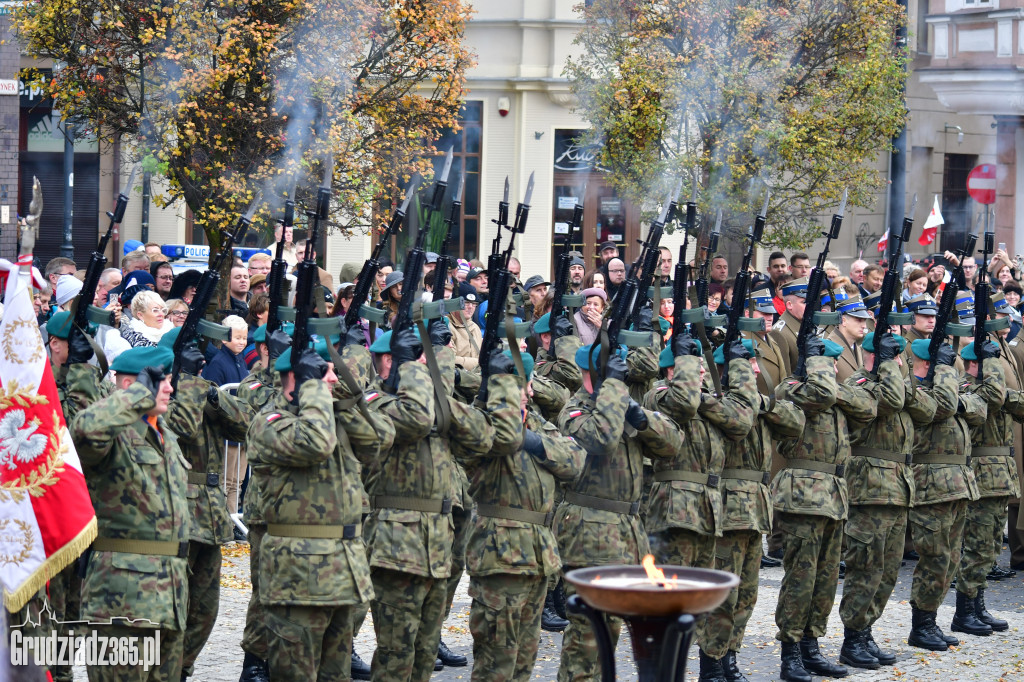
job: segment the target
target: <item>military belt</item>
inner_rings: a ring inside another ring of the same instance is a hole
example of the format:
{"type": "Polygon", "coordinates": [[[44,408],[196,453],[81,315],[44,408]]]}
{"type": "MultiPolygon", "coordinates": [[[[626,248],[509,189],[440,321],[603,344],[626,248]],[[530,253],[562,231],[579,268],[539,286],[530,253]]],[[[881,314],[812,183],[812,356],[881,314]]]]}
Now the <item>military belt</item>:
{"type": "Polygon", "coordinates": [[[905,454],[877,448],[863,447],[854,447],[851,452],[852,456],[865,457],[872,457],[896,463],[903,463],[908,465],[912,464],[913,456],[911,453],[905,454]]]}
{"type": "Polygon", "coordinates": [[[509,507],[487,504],[477,504],[477,514],[483,517],[496,518],[537,525],[550,526],[554,516],[554,511],[544,512],[532,511],[509,507]]]}
{"type": "Polygon", "coordinates": [[[920,454],[914,456],[913,464],[941,464],[964,465],[969,465],[971,458],[965,455],[937,454],[920,454]]]}
{"type": "Polygon", "coordinates": [[[271,535],[281,537],[315,539],[341,539],[346,540],[361,537],[361,524],[335,525],[291,524],[283,524],[269,523],[267,527],[267,533],[271,535]]]}
{"type": "Polygon", "coordinates": [[[706,474],[697,472],[682,470],[665,470],[654,473],[654,480],[659,482],[674,481],[684,481],[704,485],[715,488],[719,486],[720,476],[716,474],[706,474]]]}
{"type": "Polygon", "coordinates": [[[1013,457],[1012,447],[1008,446],[988,446],[986,447],[976,447],[972,449],[972,457],[978,458],[981,457],[1013,457]]]}
{"type": "Polygon", "coordinates": [[[220,485],[220,477],[219,473],[214,473],[210,472],[206,473],[190,471],[187,472],[187,482],[191,484],[208,486],[209,487],[215,487],[220,485]]]}
{"type": "Polygon", "coordinates": [[[431,513],[450,514],[452,509],[452,500],[448,497],[441,499],[420,498],[386,495],[371,497],[371,506],[375,509],[391,509],[431,513]]]}
{"type": "Polygon", "coordinates": [[[564,499],[567,503],[587,507],[597,510],[626,515],[634,516],[639,514],[640,502],[625,502],[578,493],[574,491],[566,491],[564,499]]]}
{"type": "Polygon", "coordinates": [[[126,538],[112,538],[96,537],[91,546],[94,551],[103,551],[184,558],[188,557],[188,542],[142,540],[126,538]]]}
{"type": "Polygon", "coordinates": [[[790,468],[805,469],[842,477],[845,475],[845,465],[841,464],[834,464],[805,459],[796,458],[786,460],[786,468],[790,468]]]}
{"type": "Polygon", "coordinates": [[[761,471],[749,469],[723,469],[721,476],[724,479],[735,479],[761,483],[767,486],[771,480],[771,474],[767,471],[761,471]]]}

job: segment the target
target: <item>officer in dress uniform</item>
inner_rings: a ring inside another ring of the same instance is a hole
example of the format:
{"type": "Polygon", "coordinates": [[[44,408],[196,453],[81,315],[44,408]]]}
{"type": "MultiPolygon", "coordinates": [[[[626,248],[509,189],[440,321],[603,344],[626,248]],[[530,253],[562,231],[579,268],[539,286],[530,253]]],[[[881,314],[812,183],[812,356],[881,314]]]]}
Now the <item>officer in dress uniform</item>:
{"type": "Polygon", "coordinates": [[[786,311],[773,326],[770,335],[782,351],[783,358],[786,364],[785,371],[785,376],[790,375],[796,366],[798,357],[797,338],[804,311],[807,292],[808,280],[805,276],[788,282],[781,287],[781,295],[786,307],[786,311]]]}
{"type": "Polygon", "coordinates": [[[863,351],[861,345],[867,332],[868,323],[872,317],[859,296],[853,296],[839,304],[837,311],[841,314],[841,322],[826,338],[836,343],[842,348],[842,353],[837,360],[837,379],[841,384],[853,374],[863,368],[863,351]]]}

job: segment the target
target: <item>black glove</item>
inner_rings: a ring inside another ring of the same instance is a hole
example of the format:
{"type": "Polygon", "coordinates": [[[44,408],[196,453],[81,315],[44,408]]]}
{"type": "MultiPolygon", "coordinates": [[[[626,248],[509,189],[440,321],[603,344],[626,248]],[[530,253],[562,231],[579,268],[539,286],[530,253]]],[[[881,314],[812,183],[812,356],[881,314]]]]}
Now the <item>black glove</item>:
{"type": "Polygon", "coordinates": [[[515,374],[515,365],[512,359],[504,354],[504,352],[495,350],[491,352],[488,362],[488,372],[491,377],[504,374],[515,374]]]}
{"type": "Polygon", "coordinates": [[[637,331],[642,332],[653,332],[652,320],[653,313],[650,308],[646,307],[641,309],[638,315],[637,331]]]}
{"type": "Polygon", "coordinates": [[[206,362],[205,358],[200,350],[193,346],[188,346],[182,351],[180,361],[181,371],[194,376],[199,376],[206,362]]]}
{"type": "Polygon", "coordinates": [[[543,439],[536,433],[526,428],[524,435],[523,446],[523,450],[528,454],[539,459],[545,459],[545,453],[543,439]]]}
{"type": "Polygon", "coordinates": [[[879,361],[882,362],[895,359],[899,354],[899,343],[894,336],[886,336],[881,339],[876,341],[876,351],[879,361]]]}
{"type": "Polygon", "coordinates": [[[815,336],[813,336],[806,341],[805,351],[808,358],[813,357],[820,357],[825,355],[826,348],[823,340],[815,336]]]}
{"type": "Polygon", "coordinates": [[[981,359],[986,360],[1000,357],[1001,353],[999,346],[994,341],[985,341],[982,346],[981,359]]]}
{"type": "Polygon", "coordinates": [[[440,319],[434,319],[429,322],[428,327],[428,334],[431,345],[436,346],[446,346],[451,342],[452,336],[451,332],[447,325],[440,319]]]}
{"type": "Polygon", "coordinates": [[[147,366],[143,368],[137,376],[137,383],[147,387],[155,401],[158,394],[161,383],[166,376],[162,368],[158,367],[147,366]]]}
{"type": "Polygon", "coordinates": [[[268,353],[271,364],[286,350],[291,347],[292,339],[281,328],[271,333],[267,339],[268,353]]]}
{"type": "Polygon", "coordinates": [[[752,356],[740,339],[736,339],[730,347],[726,349],[725,354],[728,361],[731,361],[737,359],[749,360],[752,356]]]}
{"type": "Polygon", "coordinates": [[[573,327],[571,322],[566,316],[559,316],[554,319],[552,326],[552,335],[553,339],[558,339],[570,336],[573,334],[573,327]]]}
{"type": "Polygon", "coordinates": [[[618,354],[613,352],[608,359],[604,374],[605,379],[617,379],[625,383],[628,370],[627,363],[618,354]]]}
{"type": "Polygon", "coordinates": [[[696,342],[689,334],[681,333],[673,336],[671,340],[674,357],[687,356],[700,356],[696,342]]]}
{"type": "Polygon", "coordinates": [[[945,343],[940,345],[936,354],[936,361],[937,365],[943,365],[951,367],[955,365],[956,354],[952,347],[948,344],[945,343]]]}
{"type": "Polygon", "coordinates": [[[365,331],[361,322],[358,321],[346,330],[343,339],[343,346],[354,345],[359,345],[366,347],[367,341],[365,331]]]}
{"type": "Polygon", "coordinates": [[[315,350],[307,348],[299,354],[298,358],[292,358],[292,370],[294,375],[296,390],[304,383],[309,380],[322,380],[328,371],[328,365],[319,355],[315,350]]]}
{"type": "Polygon", "coordinates": [[[208,389],[207,395],[207,399],[208,403],[214,406],[218,406],[219,404],[220,393],[218,387],[211,384],[208,389]]]}
{"type": "Polygon", "coordinates": [[[630,399],[626,412],[625,419],[632,427],[639,431],[647,430],[648,425],[648,419],[642,407],[634,400],[630,399]]]}
{"type": "Polygon", "coordinates": [[[406,362],[414,361],[418,360],[423,353],[423,345],[411,327],[400,331],[394,331],[391,340],[390,346],[393,367],[397,368],[406,362]]]}
{"type": "Polygon", "coordinates": [[[68,338],[69,351],[67,361],[67,365],[76,364],[83,364],[88,362],[94,354],[92,347],[85,333],[80,329],[73,325],[68,338]]]}

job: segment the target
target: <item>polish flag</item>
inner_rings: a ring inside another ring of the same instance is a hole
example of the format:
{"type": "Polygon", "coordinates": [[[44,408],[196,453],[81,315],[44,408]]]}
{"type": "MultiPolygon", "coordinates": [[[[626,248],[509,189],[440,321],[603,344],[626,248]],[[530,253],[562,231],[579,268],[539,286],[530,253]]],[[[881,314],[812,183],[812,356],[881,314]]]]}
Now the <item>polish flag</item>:
{"type": "Polygon", "coordinates": [[[933,207],[923,226],[923,231],[918,240],[919,244],[926,245],[933,243],[937,235],[938,226],[944,224],[944,220],[941,214],[939,203],[938,195],[935,195],[933,207]]]}
{"type": "Polygon", "coordinates": [[[878,253],[884,252],[887,247],[888,240],[889,236],[889,231],[888,228],[878,241],[878,253]]]}

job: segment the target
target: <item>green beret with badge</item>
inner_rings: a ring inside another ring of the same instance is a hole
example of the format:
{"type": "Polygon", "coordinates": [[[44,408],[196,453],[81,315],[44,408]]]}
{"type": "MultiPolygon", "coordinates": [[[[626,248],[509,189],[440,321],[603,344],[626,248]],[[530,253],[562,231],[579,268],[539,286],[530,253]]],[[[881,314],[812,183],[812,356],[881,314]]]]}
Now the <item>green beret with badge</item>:
{"type": "Polygon", "coordinates": [[[54,337],[67,340],[72,329],[71,313],[67,311],[61,311],[54,314],[47,323],[45,327],[48,335],[54,337]]]}
{"type": "Polygon", "coordinates": [[[911,342],[911,351],[914,356],[922,360],[931,360],[929,351],[930,343],[930,339],[918,339],[911,342]]]}
{"type": "Polygon", "coordinates": [[[840,357],[842,353],[842,348],[837,342],[826,339],[824,340],[825,352],[825,357],[836,358],[840,357]]]}

